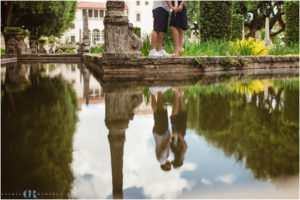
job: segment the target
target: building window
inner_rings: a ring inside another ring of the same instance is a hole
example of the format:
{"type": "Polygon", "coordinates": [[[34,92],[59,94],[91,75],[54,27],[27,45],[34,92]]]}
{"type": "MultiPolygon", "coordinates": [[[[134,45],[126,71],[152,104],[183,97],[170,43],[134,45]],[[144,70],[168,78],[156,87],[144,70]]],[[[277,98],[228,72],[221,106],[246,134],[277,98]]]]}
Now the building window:
{"type": "Polygon", "coordinates": [[[102,30],[101,37],[101,41],[104,41],[104,35],[105,37],[104,33],[104,30],[102,30]]]}
{"type": "Polygon", "coordinates": [[[88,17],[92,17],[93,13],[93,11],[92,10],[88,10],[88,17]]]}
{"type": "Polygon", "coordinates": [[[71,36],[71,42],[74,42],[75,44],[75,36],[71,36]]]}
{"type": "Polygon", "coordinates": [[[140,6],[140,1],[136,1],[136,5],[139,6],[140,6]]]}
{"type": "Polygon", "coordinates": [[[100,31],[98,29],[94,29],[93,32],[93,43],[95,46],[97,42],[100,41],[100,31]]]}
{"type": "Polygon", "coordinates": [[[150,3],[147,1],[145,1],[145,5],[148,5],[150,3]]]}
{"type": "Polygon", "coordinates": [[[102,10],[100,10],[100,17],[103,18],[104,16],[104,11],[102,10]]]}
{"type": "Polygon", "coordinates": [[[140,14],[138,14],[140,13],[136,14],[136,21],[140,21],[141,19],[140,18],[140,14]]]}
{"type": "Polygon", "coordinates": [[[91,42],[92,37],[91,39],[91,31],[89,29],[88,32],[89,39],[91,42]]]}
{"type": "Polygon", "coordinates": [[[98,18],[98,10],[94,10],[94,18],[98,18]]]}
{"type": "Polygon", "coordinates": [[[73,29],[75,28],[75,24],[73,22],[71,25],[72,30],[73,29]]]}

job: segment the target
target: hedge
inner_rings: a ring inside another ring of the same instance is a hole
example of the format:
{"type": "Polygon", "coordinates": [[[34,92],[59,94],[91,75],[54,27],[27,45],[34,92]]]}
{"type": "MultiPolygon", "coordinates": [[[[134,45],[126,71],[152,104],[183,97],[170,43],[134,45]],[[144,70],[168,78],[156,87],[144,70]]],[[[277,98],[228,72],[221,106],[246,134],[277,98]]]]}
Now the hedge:
{"type": "Polygon", "coordinates": [[[205,40],[211,38],[230,38],[231,34],[231,8],[232,2],[228,1],[201,1],[200,4],[200,32],[201,38],[205,40]]]}
{"type": "Polygon", "coordinates": [[[289,45],[295,43],[299,43],[299,2],[297,1],[287,1],[289,2],[285,2],[284,6],[286,14],[286,20],[285,41],[287,45],[289,45]]]}
{"type": "Polygon", "coordinates": [[[231,23],[231,40],[240,39],[242,39],[242,34],[243,26],[244,16],[240,14],[233,14],[231,20],[232,20],[231,23]]]}

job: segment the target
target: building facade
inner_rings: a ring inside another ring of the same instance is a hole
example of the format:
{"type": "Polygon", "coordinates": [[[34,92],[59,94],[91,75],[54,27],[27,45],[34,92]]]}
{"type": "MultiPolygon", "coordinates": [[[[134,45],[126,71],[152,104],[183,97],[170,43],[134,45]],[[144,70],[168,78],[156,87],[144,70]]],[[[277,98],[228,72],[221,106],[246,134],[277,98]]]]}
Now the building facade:
{"type": "MultiPolygon", "coordinates": [[[[65,43],[72,42],[77,43],[77,42],[81,43],[83,36],[83,10],[86,9],[88,14],[88,23],[91,46],[99,45],[104,43],[104,25],[103,23],[106,12],[106,3],[98,2],[78,2],[77,7],[76,14],[74,22],[73,27],[65,32],[61,38],[59,43],[65,43]]],[[[125,9],[124,14],[128,16],[129,22],[133,24],[133,26],[141,28],[141,36],[148,35],[151,33],[153,25],[152,8],[153,2],[146,0],[137,1],[127,0],[125,9]]]]}

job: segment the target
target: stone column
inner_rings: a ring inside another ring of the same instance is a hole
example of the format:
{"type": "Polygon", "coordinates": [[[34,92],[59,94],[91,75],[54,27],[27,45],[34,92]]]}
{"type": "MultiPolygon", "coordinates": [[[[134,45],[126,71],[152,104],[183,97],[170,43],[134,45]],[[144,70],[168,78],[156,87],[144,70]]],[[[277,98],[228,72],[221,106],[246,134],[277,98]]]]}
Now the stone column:
{"type": "Polygon", "coordinates": [[[138,56],[142,55],[140,50],[142,46],[142,42],[134,33],[132,24],[129,24],[128,17],[124,14],[125,2],[123,1],[107,1],[106,5],[107,7],[107,12],[104,20],[104,24],[105,50],[103,54],[103,58],[114,58],[138,56]]]}
{"type": "Polygon", "coordinates": [[[269,18],[266,18],[265,27],[265,38],[264,39],[266,43],[266,46],[273,46],[273,44],[270,38],[269,22],[269,18]]]}
{"type": "Polygon", "coordinates": [[[87,10],[85,9],[83,9],[83,42],[81,44],[80,52],[82,53],[86,53],[90,52],[90,39],[88,29],[88,19],[87,10]]]}
{"type": "Polygon", "coordinates": [[[105,116],[106,114],[105,121],[106,125],[109,130],[109,134],[108,137],[110,145],[111,160],[112,176],[113,194],[113,198],[118,199],[123,198],[123,158],[125,138],[125,133],[128,126],[130,120],[133,119],[134,114],[134,110],[142,101],[142,96],[140,92],[126,91],[116,91],[114,92],[110,92],[105,94],[105,103],[106,109],[105,116]]]}

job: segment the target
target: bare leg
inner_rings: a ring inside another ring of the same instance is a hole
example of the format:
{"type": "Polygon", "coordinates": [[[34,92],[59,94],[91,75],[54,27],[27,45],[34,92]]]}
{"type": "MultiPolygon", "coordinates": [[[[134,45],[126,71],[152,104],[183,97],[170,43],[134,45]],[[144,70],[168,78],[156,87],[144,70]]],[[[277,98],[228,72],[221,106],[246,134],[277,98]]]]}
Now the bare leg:
{"type": "Polygon", "coordinates": [[[163,111],[164,110],[163,103],[163,94],[160,92],[158,92],[157,97],[157,110],[159,111],[163,111]]]}
{"type": "Polygon", "coordinates": [[[179,93],[178,88],[174,88],[174,99],[172,112],[172,116],[178,115],[179,113],[179,93]]]}
{"type": "Polygon", "coordinates": [[[171,29],[174,41],[174,46],[175,44],[174,49],[173,57],[174,56],[179,56],[179,49],[180,51],[179,46],[179,34],[177,28],[173,27],[172,25],[170,28],[171,29]]]}
{"type": "Polygon", "coordinates": [[[162,50],[163,42],[163,36],[164,32],[158,32],[157,37],[157,49],[158,51],[162,50]]]}
{"type": "Polygon", "coordinates": [[[151,94],[151,103],[152,109],[154,113],[157,111],[157,104],[156,100],[155,95],[151,94]]]}
{"type": "Polygon", "coordinates": [[[179,35],[179,51],[181,55],[184,51],[183,46],[184,38],[183,29],[179,28],[177,28],[179,35]]]}
{"type": "Polygon", "coordinates": [[[157,32],[155,31],[153,31],[151,37],[151,50],[152,50],[156,48],[157,36],[157,32]]]}

